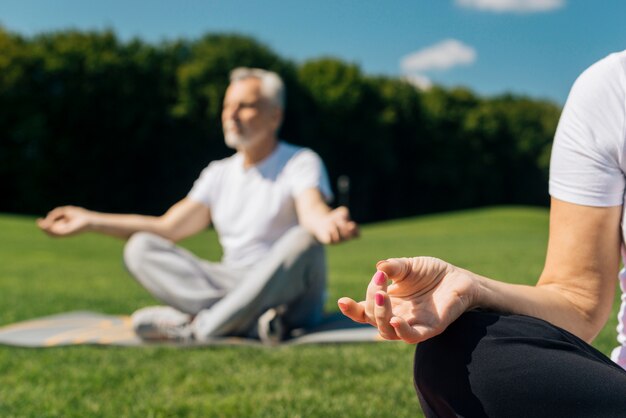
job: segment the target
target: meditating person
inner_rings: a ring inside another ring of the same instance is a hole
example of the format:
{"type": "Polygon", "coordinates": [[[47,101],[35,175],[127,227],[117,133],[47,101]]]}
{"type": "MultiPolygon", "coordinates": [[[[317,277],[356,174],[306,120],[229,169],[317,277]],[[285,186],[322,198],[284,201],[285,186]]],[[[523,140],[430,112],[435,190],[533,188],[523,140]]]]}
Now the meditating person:
{"type": "MultiPolygon", "coordinates": [[[[378,262],[375,274],[367,289],[365,301],[358,303],[347,297],[337,301],[342,312],[357,322],[366,322],[376,326],[383,338],[417,344],[414,366],[414,384],[424,412],[428,417],[626,417],[626,373],[622,368],[626,363],[626,350],[621,345],[612,352],[613,361],[589,345],[605,324],[611,312],[626,229],[623,225],[626,182],[626,50],[608,56],[587,69],[575,82],[564,108],[554,140],[550,171],[551,206],[549,239],[545,266],[535,286],[508,284],[487,278],[435,258],[423,257],[390,259],[378,262]]],[[[619,342],[624,345],[624,305],[619,314],[619,342]]],[[[623,269],[620,274],[621,288],[626,291],[626,273],[623,269]]]]}
{"type": "Polygon", "coordinates": [[[276,342],[292,329],[311,327],[321,321],[325,295],[326,277],[325,255],[322,245],[336,243],[355,237],[359,232],[346,207],[331,209],[328,204],[332,194],[325,168],[319,156],[311,150],[289,144],[278,139],[277,134],[283,118],[285,92],[283,82],[276,73],[260,69],[238,68],[233,71],[223,104],[222,119],[225,143],[237,152],[226,159],[211,162],[202,172],[187,196],[175,204],[162,216],[100,213],[73,206],[58,207],[38,222],[40,229],[53,236],[67,236],[89,231],[127,239],[123,256],[128,270],[151,294],[167,305],[140,309],[132,317],[136,332],[144,339],[204,339],[223,336],[258,336],[268,342],[276,342]],[[208,228],[211,223],[215,228],[224,251],[221,262],[210,262],[199,258],[174,243],[208,228]]]}

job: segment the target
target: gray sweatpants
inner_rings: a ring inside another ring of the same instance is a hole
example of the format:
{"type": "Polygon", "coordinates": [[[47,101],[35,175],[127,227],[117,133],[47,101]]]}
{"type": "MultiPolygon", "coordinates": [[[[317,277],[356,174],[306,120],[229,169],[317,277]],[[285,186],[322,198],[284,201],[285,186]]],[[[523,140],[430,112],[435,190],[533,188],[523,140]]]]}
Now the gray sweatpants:
{"type": "Polygon", "coordinates": [[[324,249],[311,234],[301,227],[293,227],[276,242],[267,257],[250,268],[237,268],[200,259],[188,251],[161,237],[151,233],[141,232],[132,235],[125,246],[124,259],[128,270],[154,297],[179,310],[196,316],[193,322],[194,332],[198,339],[229,335],[255,335],[257,318],[268,309],[280,305],[287,305],[287,310],[283,319],[289,329],[312,326],[321,320],[326,288],[326,266],[324,249]]]}

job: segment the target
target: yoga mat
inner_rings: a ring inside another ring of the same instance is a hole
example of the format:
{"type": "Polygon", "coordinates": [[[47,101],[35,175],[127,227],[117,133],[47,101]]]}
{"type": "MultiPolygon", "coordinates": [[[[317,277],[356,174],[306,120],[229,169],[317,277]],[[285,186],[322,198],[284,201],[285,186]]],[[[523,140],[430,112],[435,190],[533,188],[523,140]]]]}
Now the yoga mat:
{"type": "MultiPolygon", "coordinates": [[[[173,342],[147,342],[137,337],[133,331],[129,316],[111,315],[87,311],[75,311],[38,318],[0,327],[0,344],[24,347],[49,347],[73,345],[150,346],[161,345],[184,347],[222,345],[263,345],[259,340],[235,337],[215,338],[207,341],[173,342]]],[[[279,345],[369,342],[382,341],[376,329],[368,325],[357,324],[340,314],[333,314],[326,317],[322,324],[295,337],[282,341],[279,345]]]]}

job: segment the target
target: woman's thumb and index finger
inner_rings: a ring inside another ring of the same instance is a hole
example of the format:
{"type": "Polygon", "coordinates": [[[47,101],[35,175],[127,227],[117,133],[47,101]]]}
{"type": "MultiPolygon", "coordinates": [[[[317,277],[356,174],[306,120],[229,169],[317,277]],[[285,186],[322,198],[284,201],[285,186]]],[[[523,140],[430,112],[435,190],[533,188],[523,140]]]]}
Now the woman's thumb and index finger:
{"type": "Polygon", "coordinates": [[[400,281],[407,277],[411,272],[412,263],[412,259],[408,258],[392,258],[388,259],[379,261],[376,265],[376,269],[384,273],[390,279],[394,282],[400,281]]]}

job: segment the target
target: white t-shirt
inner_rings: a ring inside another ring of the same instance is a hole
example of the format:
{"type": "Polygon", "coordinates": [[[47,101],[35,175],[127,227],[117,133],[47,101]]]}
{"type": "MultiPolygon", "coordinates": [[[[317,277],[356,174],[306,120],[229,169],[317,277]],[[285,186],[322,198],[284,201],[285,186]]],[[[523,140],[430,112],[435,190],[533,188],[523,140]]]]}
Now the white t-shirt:
{"type": "Polygon", "coordinates": [[[224,254],[221,262],[240,267],[250,266],[265,256],[276,241],[289,229],[298,224],[294,198],[304,191],[316,187],[328,201],[333,197],[325,167],[319,156],[311,150],[279,141],[278,145],[271,155],[256,165],[246,169],[243,165],[243,156],[238,153],[225,159],[211,162],[202,172],[187,197],[204,204],[210,209],[212,222],[217,232],[224,254]]]}
{"type": "MultiPolygon", "coordinates": [[[[555,198],[572,203],[589,206],[604,207],[623,205],[625,211],[626,167],[626,51],[612,54],[593,65],[580,75],[573,86],[561,116],[553,145],[550,169],[550,194],[555,198]]],[[[626,345],[626,335],[624,331],[624,322],[626,318],[626,299],[622,294],[622,307],[619,314],[618,339],[622,345],[626,345]]],[[[626,348],[618,347],[611,357],[623,367],[626,366],[626,348]]],[[[623,295],[626,289],[626,270],[622,270],[619,276],[623,295]]],[[[626,231],[623,212],[622,219],[622,242],[626,241],[626,231]]]]}

